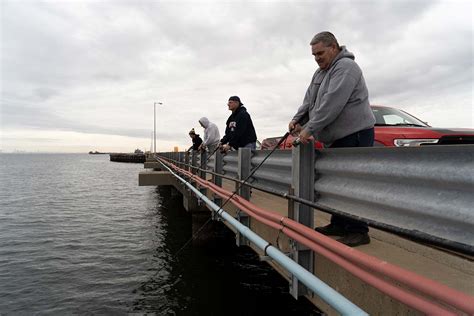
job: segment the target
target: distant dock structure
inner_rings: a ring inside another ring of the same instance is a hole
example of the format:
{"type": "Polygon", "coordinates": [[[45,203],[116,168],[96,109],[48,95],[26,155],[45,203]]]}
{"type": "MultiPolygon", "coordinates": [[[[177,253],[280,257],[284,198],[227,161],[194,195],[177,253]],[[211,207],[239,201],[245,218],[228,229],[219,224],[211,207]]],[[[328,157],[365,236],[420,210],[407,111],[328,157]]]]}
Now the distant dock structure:
{"type": "Polygon", "coordinates": [[[89,154],[94,155],[111,154],[106,152],[93,151],[89,151],[89,154]]]}
{"type": "Polygon", "coordinates": [[[118,162],[139,163],[144,163],[146,160],[146,156],[144,152],[138,149],[136,149],[134,153],[110,153],[110,161],[118,162]]]}

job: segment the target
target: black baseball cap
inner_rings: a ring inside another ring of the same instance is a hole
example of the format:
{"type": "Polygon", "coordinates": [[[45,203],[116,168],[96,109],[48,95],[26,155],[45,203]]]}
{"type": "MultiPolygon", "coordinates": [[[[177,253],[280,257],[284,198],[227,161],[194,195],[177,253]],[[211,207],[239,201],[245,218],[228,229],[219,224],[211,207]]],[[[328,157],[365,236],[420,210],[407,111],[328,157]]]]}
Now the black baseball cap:
{"type": "Polygon", "coordinates": [[[243,105],[243,104],[238,96],[231,96],[229,99],[229,101],[237,101],[241,104],[239,105],[243,105]]]}

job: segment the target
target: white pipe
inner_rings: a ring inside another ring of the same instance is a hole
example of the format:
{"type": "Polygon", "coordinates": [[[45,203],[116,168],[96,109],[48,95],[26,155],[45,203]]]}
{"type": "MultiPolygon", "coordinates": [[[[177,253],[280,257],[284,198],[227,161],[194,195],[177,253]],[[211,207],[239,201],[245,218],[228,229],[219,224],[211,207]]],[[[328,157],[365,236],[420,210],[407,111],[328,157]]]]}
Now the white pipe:
{"type": "Polygon", "coordinates": [[[189,188],[213,210],[254,244],[288,271],[294,275],[301,282],[342,315],[369,315],[335,290],[294,261],[289,258],[283,253],[268,242],[255,233],[248,227],[242,224],[232,216],[226,212],[200,192],[183,178],[179,176],[163,163],[162,164],[166,169],[189,188]]]}

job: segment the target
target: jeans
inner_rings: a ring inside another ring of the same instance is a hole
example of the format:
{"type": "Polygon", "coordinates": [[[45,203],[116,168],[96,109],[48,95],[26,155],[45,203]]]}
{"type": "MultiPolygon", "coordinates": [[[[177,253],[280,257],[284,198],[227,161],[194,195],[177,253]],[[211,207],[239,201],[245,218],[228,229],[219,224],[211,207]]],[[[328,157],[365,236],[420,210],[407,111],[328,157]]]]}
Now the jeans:
{"type": "Polygon", "coordinates": [[[249,148],[253,150],[256,150],[256,142],[251,142],[253,143],[249,143],[242,147],[245,148],[249,148]]]}
{"type": "Polygon", "coordinates": [[[207,151],[209,154],[213,153],[211,154],[215,153],[217,146],[218,148],[219,143],[213,143],[215,144],[211,144],[207,146],[207,151]]]}
{"type": "MultiPolygon", "coordinates": [[[[374,142],[374,127],[369,129],[363,130],[349,135],[337,140],[331,144],[330,148],[353,147],[372,147],[374,142]]],[[[343,216],[337,215],[332,215],[331,220],[331,224],[342,227],[346,232],[355,233],[367,233],[369,229],[367,224],[363,222],[351,219],[343,216]]]]}
{"type": "Polygon", "coordinates": [[[349,135],[337,140],[330,145],[329,148],[353,147],[372,147],[374,142],[374,127],[369,129],[363,130],[349,135]]]}

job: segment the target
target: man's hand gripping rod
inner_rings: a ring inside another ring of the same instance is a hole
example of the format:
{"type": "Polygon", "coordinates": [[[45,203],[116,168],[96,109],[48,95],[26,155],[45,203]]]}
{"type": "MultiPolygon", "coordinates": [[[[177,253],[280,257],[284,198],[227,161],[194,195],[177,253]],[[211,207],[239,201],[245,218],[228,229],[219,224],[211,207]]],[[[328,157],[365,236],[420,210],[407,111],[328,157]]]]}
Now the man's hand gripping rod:
{"type": "MultiPolygon", "coordinates": [[[[293,129],[284,134],[283,136],[268,155],[258,164],[242,182],[238,182],[237,188],[236,189],[229,198],[226,199],[222,204],[217,212],[218,213],[220,209],[222,209],[226,203],[232,199],[239,190],[255,173],[263,164],[273,153],[288,137],[293,129]]],[[[295,124],[295,125],[299,123],[299,119],[295,124]]]]}

